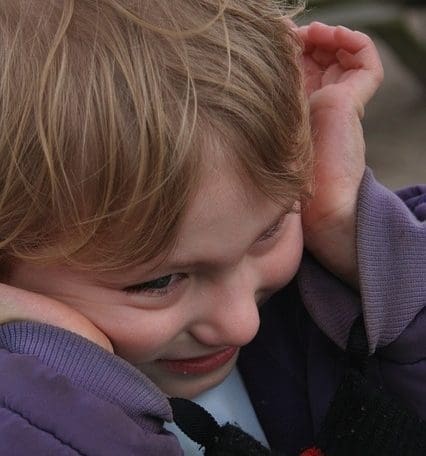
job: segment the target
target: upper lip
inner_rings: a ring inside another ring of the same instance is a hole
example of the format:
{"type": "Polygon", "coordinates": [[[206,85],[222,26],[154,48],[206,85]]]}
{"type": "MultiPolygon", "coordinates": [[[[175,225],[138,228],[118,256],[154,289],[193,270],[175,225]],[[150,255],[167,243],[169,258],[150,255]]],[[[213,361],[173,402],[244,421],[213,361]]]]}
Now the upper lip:
{"type": "MultiPolygon", "coordinates": [[[[158,358],[159,360],[176,361],[184,361],[203,358],[207,358],[215,355],[229,349],[235,347],[229,346],[225,346],[210,352],[194,355],[186,357],[173,357],[175,356],[170,357],[166,356],[164,357],[158,358]]],[[[271,292],[262,296],[257,302],[257,307],[260,307],[275,293],[271,292]]],[[[238,346],[234,348],[239,348],[238,346]]]]}

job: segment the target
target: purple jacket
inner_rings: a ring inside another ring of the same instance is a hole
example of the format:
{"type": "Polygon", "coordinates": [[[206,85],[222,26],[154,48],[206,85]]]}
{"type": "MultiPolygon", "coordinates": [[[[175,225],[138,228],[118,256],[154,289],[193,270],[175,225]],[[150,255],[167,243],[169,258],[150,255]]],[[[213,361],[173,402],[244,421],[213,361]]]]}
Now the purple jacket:
{"type": "MultiPolygon", "coordinates": [[[[293,453],[310,444],[322,421],[342,375],[343,355],[350,327],[359,314],[363,312],[370,350],[378,358],[379,374],[377,381],[426,419],[426,395],[423,391],[426,378],[426,281],[422,280],[426,263],[426,186],[412,188],[395,195],[374,181],[371,173],[367,170],[361,187],[358,211],[358,258],[362,297],[325,270],[306,252],[297,280],[275,295],[263,308],[261,328],[254,341],[241,351],[239,366],[260,422],[272,447],[293,453]]],[[[75,334],[46,325],[30,322],[14,322],[0,326],[0,455],[100,455],[180,455],[181,451],[176,438],[162,428],[163,421],[171,419],[171,409],[165,396],[142,374],[126,362],[75,334]]]]}

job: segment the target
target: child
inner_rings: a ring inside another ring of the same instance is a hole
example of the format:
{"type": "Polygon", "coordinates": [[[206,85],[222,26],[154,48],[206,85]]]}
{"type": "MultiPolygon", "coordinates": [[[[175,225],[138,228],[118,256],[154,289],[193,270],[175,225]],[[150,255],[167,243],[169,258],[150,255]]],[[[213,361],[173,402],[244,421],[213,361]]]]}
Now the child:
{"type": "MultiPolygon", "coordinates": [[[[361,33],[315,24],[298,30],[267,0],[145,1],[115,0],[90,1],[2,0],[0,12],[1,80],[0,104],[2,297],[1,301],[0,454],[32,454],[173,455],[182,453],[176,437],[161,426],[173,418],[166,395],[193,398],[230,378],[239,400],[247,405],[226,417],[233,422],[251,416],[250,431],[278,451],[294,454],[313,443],[341,377],[343,353],[353,321],[364,314],[370,352],[377,352],[386,387],[425,417],[426,409],[415,383],[421,380],[420,370],[400,375],[424,355],[423,338],[415,335],[423,315],[422,285],[405,286],[405,278],[418,278],[425,230],[400,200],[377,184],[365,169],[360,121],[364,106],[381,81],[381,66],[371,41],[361,33]],[[303,241],[319,262],[355,288],[359,285],[362,297],[306,255],[302,262],[303,241]],[[315,195],[308,203],[312,187],[312,152],[308,107],[314,133],[315,195]],[[402,271],[400,266],[408,258],[416,264],[402,271]],[[306,46],[302,63],[299,40],[306,46]],[[238,357],[242,380],[234,368],[238,357]],[[264,304],[261,322],[257,308],[264,304]],[[307,74],[304,88],[301,66],[307,74]]],[[[221,393],[214,393],[213,401],[223,405],[221,393]]]]}

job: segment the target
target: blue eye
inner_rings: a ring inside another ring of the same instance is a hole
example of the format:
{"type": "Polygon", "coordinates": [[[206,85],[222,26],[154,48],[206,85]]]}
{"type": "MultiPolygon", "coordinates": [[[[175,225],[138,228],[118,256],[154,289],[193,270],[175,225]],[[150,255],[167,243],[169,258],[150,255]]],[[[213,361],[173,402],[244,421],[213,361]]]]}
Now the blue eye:
{"type": "Polygon", "coordinates": [[[153,280],[133,285],[127,287],[123,290],[128,293],[141,293],[151,295],[163,296],[170,292],[182,280],[186,277],[185,274],[168,274],[170,275],[163,276],[153,280]]]}
{"type": "Polygon", "coordinates": [[[172,275],[167,275],[151,281],[141,284],[143,288],[148,289],[162,289],[168,286],[170,283],[172,279],[172,275]]]}

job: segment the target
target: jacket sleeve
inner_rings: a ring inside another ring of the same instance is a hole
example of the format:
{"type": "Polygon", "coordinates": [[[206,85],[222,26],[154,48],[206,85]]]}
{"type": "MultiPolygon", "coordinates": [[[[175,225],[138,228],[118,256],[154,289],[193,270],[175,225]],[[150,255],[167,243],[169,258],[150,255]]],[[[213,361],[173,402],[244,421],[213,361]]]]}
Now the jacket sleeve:
{"type": "MultiPolygon", "coordinates": [[[[423,309],[426,303],[426,186],[413,187],[395,194],[374,180],[373,174],[369,170],[365,176],[359,199],[357,224],[357,249],[363,312],[371,351],[388,345],[397,339],[423,309]]],[[[426,349],[426,336],[423,341],[426,349]]]]}
{"type": "Polygon", "coordinates": [[[394,342],[423,309],[426,303],[426,220],[426,186],[418,186],[400,192],[399,196],[386,188],[375,180],[371,171],[367,168],[360,187],[357,217],[357,256],[360,290],[354,290],[339,280],[315,261],[309,254],[305,255],[299,275],[299,284],[303,300],[308,311],[321,329],[341,348],[345,348],[350,328],[359,314],[363,313],[371,353],[394,342]]]}
{"type": "Polygon", "coordinates": [[[174,435],[164,430],[162,420],[172,418],[167,399],[141,374],[123,360],[107,352],[78,335],[49,326],[30,322],[15,322],[0,326],[0,454],[15,456],[31,454],[35,456],[62,455],[113,456],[142,455],[182,455],[181,449],[174,435]]]}
{"type": "Polygon", "coordinates": [[[309,255],[305,256],[299,276],[299,284],[304,303],[317,325],[341,348],[345,348],[350,328],[359,314],[363,313],[370,353],[376,353],[385,387],[410,406],[426,419],[426,397],[424,390],[426,379],[426,186],[418,186],[405,189],[396,194],[384,187],[375,180],[371,171],[367,170],[363,178],[359,194],[357,221],[357,257],[359,274],[360,290],[353,290],[324,269],[309,255]]]}
{"type": "MultiPolygon", "coordinates": [[[[393,241],[389,248],[391,252],[388,256],[390,262],[393,256],[393,262],[387,266],[391,275],[388,280],[388,285],[384,284],[381,300],[386,320],[376,323],[379,329],[377,343],[382,346],[378,351],[379,364],[384,382],[390,391],[426,419],[426,395],[423,388],[426,383],[426,185],[417,185],[400,190],[395,193],[405,206],[400,208],[398,216],[392,221],[392,226],[385,231],[388,238],[393,241]],[[391,343],[386,344],[390,339],[391,343]]],[[[362,260],[367,267],[373,267],[372,275],[378,272],[377,261],[367,257],[362,260]]],[[[368,243],[372,236],[366,235],[363,244],[368,243]]],[[[392,197],[392,203],[399,207],[400,202],[392,197]]],[[[384,222],[389,224],[389,218],[387,213],[384,222]]],[[[380,199],[377,211],[384,210],[383,204],[380,210],[380,199]]],[[[382,248],[380,242],[376,242],[376,248],[382,248]]],[[[382,201],[386,204],[386,198],[382,196],[382,201]]],[[[387,274],[382,274],[384,280],[387,274]]]]}

